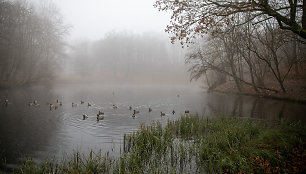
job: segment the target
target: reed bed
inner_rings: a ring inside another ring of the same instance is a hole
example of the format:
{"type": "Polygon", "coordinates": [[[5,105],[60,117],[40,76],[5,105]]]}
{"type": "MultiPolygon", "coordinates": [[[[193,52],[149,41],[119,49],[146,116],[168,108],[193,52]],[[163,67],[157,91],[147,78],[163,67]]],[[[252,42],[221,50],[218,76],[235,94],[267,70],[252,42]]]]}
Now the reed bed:
{"type": "Polygon", "coordinates": [[[167,125],[163,126],[157,122],[147,125],[141,125],[139,130],[131,134],[124,135],[122,152],[119,157],[110,156],[109,153],[103,154],[100,152],[96,153],[91,150],[88,154],[82,154],[76,152],[59,162],[52,161],[48,161],[36,164],[30,159],[26,160],[20,168],[14,170],[14,173],[53,173],[57,174],[66,173],[287,173],[292,171],[292,166],[288,163],[293,157],[293,150],[304,153],[303,144],[305,144],[305,126],[300,122],[293,123],[282,121],[272,125],[267,125],[261,122],[256,122],[249,120],[237,118],[205,118],[195,115],[190,116],[183,116],[176,121],[168,120],[167,125]]]}

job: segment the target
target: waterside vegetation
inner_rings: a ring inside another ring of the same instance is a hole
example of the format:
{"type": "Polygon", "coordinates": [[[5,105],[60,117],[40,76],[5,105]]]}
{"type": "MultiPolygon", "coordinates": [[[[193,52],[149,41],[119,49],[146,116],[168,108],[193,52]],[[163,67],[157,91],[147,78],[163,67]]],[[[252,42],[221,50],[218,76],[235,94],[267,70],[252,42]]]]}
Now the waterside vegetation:
{"type": "Polygon", "coordinates": [[[157,122],[150,125],[141,125],[139,130],[131,134],[124,135],[123,146],[120,156],[115,157],[108,154],[104,154],[91,151],[87,154],[82,154],[75,152],[69,157],[67,157],[60,162],[48,161],[36,164],[30,159],[26,160],[20,168],[14,170],[14,173],[286,173],[305,172],[305,161],[303,162],[302,157],[305,153],[305,127],[301,122],[291,123],[284,121],[266,124],[261,122],[238,118],[206,118],[195,115],[183,116],[176,121],[169,120],[165,126],[157,122]]]}

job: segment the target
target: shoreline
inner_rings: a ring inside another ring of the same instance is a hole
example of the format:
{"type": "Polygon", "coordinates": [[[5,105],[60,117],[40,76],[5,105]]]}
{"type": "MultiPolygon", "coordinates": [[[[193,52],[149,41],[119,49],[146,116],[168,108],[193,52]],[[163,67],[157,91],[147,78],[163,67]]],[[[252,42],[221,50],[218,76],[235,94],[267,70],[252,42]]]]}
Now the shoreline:
{"type": "MultiPolygon", "coordinates": [[[[225,94],[240,95],[251,96],[255,97],[262,98],[270,99],[287,101],[302,104],[306,104],[306,99],[305,94],[306,96],[306,90],[300,91],[301,95],[296,94],[288,93],[285,94],[280,92],[278,93],[273,92],[269,91],[257,93],[249,86],[243,86],[243,88],[241,92],[239,92],[236,88],[233,83],[229,82],[227,82],[223,84],[216,87],[216,88],[207,91],[221,93],[225,94]]],[[[291,88],[287,90],[290,91],[294,91],[296,90],[291,88]]]]}
{"type": "Polygon", "coordinates": [[[282,173],[301,172],[305,171],[304,162],[299,163],[305,153],[305,142],[304,124],[286,122],[282,121],[271,126],[233,117],[229,118],[201,118],[197,115],[190,115],[188,116],[182,116],[179,120],[173,121],[168,121],[167,125],[163,126],[159,123],[147,125],[141,125],[140,129],[130,134],[124,135],[123,151],[118,158],[114,158],[107,153],[102,155],[91,150],[86,154],[82,154],[76,151],[67,158],[62,161],[46,161],[40,164],[36,163],[30,158],[24,162],[22,166],[13,170],[12,173],[103,173],[138,173],[145,172],[170,173],[200,172],[223,173],[282,173]]]}
{"type": "Polygon", "coordinates": [[[290,97],[286,96],[269,95],[268,95],[264,93],[252,93],[240,92],[230,91],[226,91],[215,89],[213,89],[208,92],[213,92],[226,94],[235,95],[240,95],[251,96],[261,98],[263,98],[277,100],[287,101],[302,104],[306,104],[306,99],[301,99],[289,96],[290,97]]]}

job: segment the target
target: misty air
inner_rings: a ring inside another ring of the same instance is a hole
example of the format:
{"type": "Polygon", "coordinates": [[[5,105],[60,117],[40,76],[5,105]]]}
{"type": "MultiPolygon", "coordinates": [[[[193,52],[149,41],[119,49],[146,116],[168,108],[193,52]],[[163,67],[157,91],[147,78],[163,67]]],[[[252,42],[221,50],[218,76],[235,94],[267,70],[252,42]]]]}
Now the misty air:
{"type": "Polygon", "coordinates": [[[15,173],[19,174],[46,173],[60,174],[65,173],[306,173],[306,132],[306,2],[301,0],[201,0],[111,0],[0,0],[0,173],[15,173]]]}

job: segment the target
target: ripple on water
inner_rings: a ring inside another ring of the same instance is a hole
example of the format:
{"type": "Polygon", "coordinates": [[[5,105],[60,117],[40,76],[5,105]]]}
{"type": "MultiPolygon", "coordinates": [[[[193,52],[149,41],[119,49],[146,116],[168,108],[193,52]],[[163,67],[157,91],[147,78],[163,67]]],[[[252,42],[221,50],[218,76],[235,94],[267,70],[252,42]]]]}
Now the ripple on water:
{"type": "Polygon", "coordinates": [[[61,157],[64,151],[68,153],[79,148],[85,152],[92,148],[107,150],[113,149],[114,144],[121,147],[123,134],[131,133],[139,128],[141,123],[149,124],[152,122],[160,121],[163,125],[166,124],[168,119],[177,119],[188,109],[192,113],[220,115],[239,115],[253,118],[278,120],[282,118],[293,120],[301,120],[305,124],[305,105],[289,103],[288,102],[254,98],[249,96],[239,96],[210,93],[204,93],[198,89],[192,89],[188,86],[181,87],[177,86],[152,86],[148,87],[142,86],[114,86],[94,86],[85,84],[87,86],[79,85],[57,86],[38,88],[32,88],[24,90],[13,89],[9,92],[4,92],[0,93],[0,99],[8,98],[13,102],[6,107],[0,106],[1,115],[0,120],[0,126],[2,141],[2,148],[13,158],[15,152],[20,152],[33,155],[36,151],[39,154],[49,153],[61,157]],[[50,111],[48,105],[43,104],[45,100],[54,103],[58,97],[64,104],[56,110],[50,111]],[[105,119],[97,122],[96,116],[99,111],[105,112],[105,119]],[[40,107],[28,107],[28,102],[36,100],[41,104],[40,107]],[[134,109],[141,111],[133,119],[132,115],[134,109]],[[83,121],[83,114],[87,114],[89,118],[83,121]],[[77,107],[72,107],[71,104],[77,101],[77,107]],[[165,112],[166,116],[161,117],[159,112],[165,112]],[[152,108],[153,112],[148,112],[148,107],[152,108]],[[80,104],[81,99],[85,101],[85,104],[80,104]],[[113,110],[113,104],[119,107],[113,110]],[[130,105],[133,110],[128,110],[130,105]],[[171,114],[174,109],[176,114],[171,114]],[[88,107],[88,102],[92,105],[88,107]]]}
{"type": "Polygon", "coordinates": [[[122,140],[123,134],[127,133],[131,133],[139,128],[140,123],[149,123],[154,120],[166,119],[160,117],[159,113],[158,108],[162,108],[167,107],[167,105],[158,103],[156,104],[151,104],[150,107],[153,108],[153,112],[149,113],[148,111],[149,105],[141,104],[143,105],[134,105],[132,111],[128,109],[130,105],[126,103],[116,103],[117,109],[113,109],[113,104],[111,103],[98,104],[93,102],[89,102],[93,105],[89,107],[82,105],[73,108],[69,108],[62,112],[59,112],[57,116],[57,121],[66,126],[70,129],[76,129],[77,131],[81,131],[87,134],[91,135],[95,137],[104,139],[108,142],[115,140],[122,140]],[[97,121],[96,118],[96,114],[100,111],[105,113],[103,120],[97,121]],[[135,118],[132,117],[133,111],[134,109],[140,111],[140,113],[136,114],[135,118]],[[89,118],[83,120],[82,114],[87,114],[89,118]]]}

